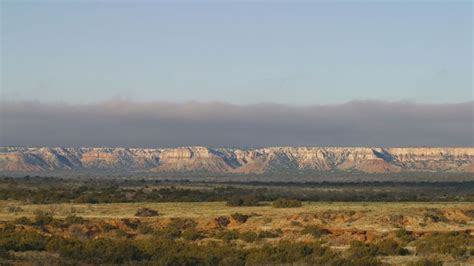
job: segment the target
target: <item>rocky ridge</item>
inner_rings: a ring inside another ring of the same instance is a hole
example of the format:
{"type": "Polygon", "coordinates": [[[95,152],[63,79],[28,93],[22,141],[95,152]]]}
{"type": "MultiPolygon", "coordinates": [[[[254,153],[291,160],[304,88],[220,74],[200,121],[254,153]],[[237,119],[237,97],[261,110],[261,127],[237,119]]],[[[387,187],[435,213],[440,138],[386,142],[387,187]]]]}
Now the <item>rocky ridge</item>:
{"type": "Polygon", "coordinates": [[[61,170],[71,171],[88,170],[114,170],[130,172],[193,172],[198,171],[214,173],[256,174],[277,171],[355,171],[369,173],[384,173],[418,171],[427,172],[459,172],[474,173],[474,147],[447,148],[421,147],[392,148],[370,147],[274,147],[254,149],[217,148],[199,147],[186,147],[162,149],[132,148],[100,148],[28,147],[1,147],[0,152],[0,172],[35,172],[61,170]]]}

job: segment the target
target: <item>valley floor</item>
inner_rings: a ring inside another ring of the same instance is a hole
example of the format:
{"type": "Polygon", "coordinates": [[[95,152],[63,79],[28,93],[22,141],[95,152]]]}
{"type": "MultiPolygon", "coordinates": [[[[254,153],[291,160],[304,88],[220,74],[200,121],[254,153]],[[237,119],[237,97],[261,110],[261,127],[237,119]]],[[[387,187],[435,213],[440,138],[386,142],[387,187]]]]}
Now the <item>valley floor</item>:
{"type": "MultiPolygon", "coordinates": [[[[245,249],[275,244],[285,241],[301,243],[320,242],[334,250],[345,251],[356,241],[363,243],[380,243],[386,240],[393,240],[403,245],[408,254],[401,255],[377,256],[382,263],[403,265],[425,259],[431,259],[453,264],[464,263],[474,263],[472,252],[474,225],[474,204],[459,202],[416,202],[388,203],[304,202],[302,206],[297,208],[276,208],[267,202],[261,202],[261,206],[241,207],[228,207],[225,202],[131,203],[92,204],[26,204],[15,201],[0,201],[0,218],[3,228],[10,224],[16,224],[16,230],[38,231],[46,235],[92,239],[109,238],[140,239],[164,230],[170,226],[176,226],[179,232],[171,237],[177,241],[186,241],[201,245],[213,242],[245,249]],[[455,237],[462,234],[464,246],[458,248],[468,250],[461,256],[440,250],[438,254],[420,250],[420,243],[439,236],[455,237]],[[18,226],[21,216],[33,222],[40,211],[49,214],[60,222],[41,226],[26,223],[18,226]],[[138,208],[145,208],[158,211],[158,215],[151,217],[136,217],[138,208]],[[80,225],[65,224],[71,217],[81,217],[80,225]],[[191,227],[196,236],[187,239],[184,232],[191,227]]],[[[53,253],[37,252],[37,256],[54,261],[61,260],[53,253]]],[[[26,263],[31,261],[25,258],[25,252],[15,252],[13,257],[26,263]]]]}

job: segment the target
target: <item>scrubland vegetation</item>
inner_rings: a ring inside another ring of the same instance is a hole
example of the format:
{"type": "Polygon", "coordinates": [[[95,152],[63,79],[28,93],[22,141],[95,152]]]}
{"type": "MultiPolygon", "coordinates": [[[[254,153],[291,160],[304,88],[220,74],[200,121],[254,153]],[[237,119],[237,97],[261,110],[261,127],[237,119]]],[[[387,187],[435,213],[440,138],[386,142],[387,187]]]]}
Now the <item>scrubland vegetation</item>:
{"type": "Polygon", "coordinates": [[[455,201],[474,202],[474,182],[432,182],[409,183],[383,182],[339,183],[257,183],[194,183],[187,181],[181,181],[122,179],[64,179],[48,177],[27,177],[21,178],[0,178],[0,200],[16,200],[38,204],[61,203],[89,203],[94,204],[103,203],[144,202],[210,202],[227,201],[228,206],[256,206],[262,201],[273,201],[280,198],[304,201],[366,202],[429,201],[440,201],[451,202],[455,201]]]}
{"type": "Polygon", "coordinates": [[[111,263],[150,262],[165,265],[229,265],[292,263],[301,263],[339,265],[381,265],[384,257],[393,256],[421,257],[412,261],[414,265],[436,265],[436,255],[453,260],[467,261],[472,251],[472,238],[467,232],[429,233],[417,238],[405,237],[412,234],[402,229],[391,235],[380,236],[380,239],[370,242],[351,239],[344,250],[333,249],[328,237],[334,234],[331,230],[323,229],[316,226],[307,226],[291,234],[312,235],[311,241],[301,241],[285,238],[282,230],[275,229],[264,231],[241,231],[227,228],[230,222],[245,223],[249,220],[242,219],[242,214],[225,217],[230,221],[222,222],[223,216],[215,218],[215,227],[205,230],[192,218],[171,218],[164,224],[147,221],[124,219],[119,221],[107,220],[88,220],[76,215],[70,215],[64,218],[57,218],[38,210],[32,219],[23,217],[4,223],[0,231],[0,254],[4,261],[13,261],[19,253],[28,251],[45,252],[52,255],[46,260],[61,262],[111,263]],[[412,251],[407,250],[408,244],[416,248],[412,251]],[[51,254],[60,254],[59,259],[51,254]],[[272,238],[277,242],[269,242],[272,238]]]}
{"type": "MultiPolygon", "coordinates": [[[[474,205],[469,202],[368,202],[321,202],[307,200],[316,195],[323,198],[330,192],[341,193],[367,191],[365,186],[286,186],[261,186],[218,184],[153,183],[148,181],[104,181],[96,183],[87,181],[66,181],[61,184],[48,186],[36,181],[7,179],[0,183],[2,191],[0,205],[0,264],[16,263],[67,264],[221,265],[297,264],[338,265],[441,265],[445,263],[474,263],[473,254],[474,205]],[[26,192],[20,195],[19,188],[24,188],[26,192]],[[97,199],[83,201],[78,198],[97,199]],[[7,197],[4,191],[10,191],[7,197]]],[[[421,190],[420,196],[436,198],[437,186],[419,185],[402,189],[421,190]]],[[[471,196],[462,186],[452,185],[444,193],[453,198],[455,190],[464,200],[471,196]]],[[[388,190],[389,185],[373,189],[372,193],[388,193],[384,198],[393,199],[398,198],[388,192],[401,193],[401,189],[388,190]]]]}

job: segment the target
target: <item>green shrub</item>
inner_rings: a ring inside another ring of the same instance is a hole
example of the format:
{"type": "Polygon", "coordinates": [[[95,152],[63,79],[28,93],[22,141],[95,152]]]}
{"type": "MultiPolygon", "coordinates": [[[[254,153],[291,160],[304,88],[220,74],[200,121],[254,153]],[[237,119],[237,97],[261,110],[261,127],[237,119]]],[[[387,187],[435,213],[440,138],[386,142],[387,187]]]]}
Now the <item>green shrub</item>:
{"type": "Polygon", "coordinates": [[[301,201],[292,199],[285,199],[281,198],[276,200],[272,203],[272,205],[273,207],[278,208],[294,208],[301,207],[302,205],[301,201]]]}
{"type": "Polygon", "coordinates": [[[239,232],[236,230],[220,230],[216,232],[215,231],[214,237],[223,240],[227,242],[233,240],[235,240],[239,238],[239,232]]]}
{"type": "Polygon", "coordinates": [[[7,249],[5,247],[1,247],[0,245],[0,259],[11,259],[11,256],[7,249]]]}
{"type": "Polygon", "coordinates": [[[449,221],[441,210],[433,208],[430,208],[426,210],[424,214],[424,221],[439,222],[447,222],[449,221]]]}
{"type": "Polygon", "coordinates": [[[169,224],[160,230],[156,230],[155,235],[156,236],[162,238],[171,239],[175,239],[181,237],[183,232],[184,231],[188,229],[195,229],[197,225],[197,224],[193,219],[183,218],[172,218],[169,224]]]}
{"type": "Polygon", "coordinates": [[[15,224],[11,223],[12,222],[7,222],[3,228],[2,228],[1,232],[4,233],[14,233],[16,229],[16,228],[15,224]]]}
{"type": "Polygon", "coordinates": [[[118,228],[114,225],[107,223],[106,223],[102,225],[102,228],[104,232],[109,232],[117,229],[118,228]]]}
{"type": "Polygon", "coordinates": [[[48,224],[54,227],[58,227],[56,228],[63,227],[67,227],[67,224],[65,224],[64,220],[58,219],[54,219],[48,224]]]}
{"type": "Polygon", "coordinates": [[[370,257],[374,257],[378,255],[385,256],[404,255],[408,255],[408,250],[402,247],[399,243],[394,240],[390,239],[385,239],[387,240],[382,240],[374,244],[367,244],[363,242],[359,241],[352,241],[348,250],[349,258],[355,259],[356,258],[370,257]]]}
{"type": "Polygon", "coordinates": [[[402,255],[406,255],[409,253],[407,249],[403,248],[399,243],[394,240],[390,239],[386,239],[376,243],[375,245],[377,249],[377,253],[378,255],[387,256],[402,255]]]}
{"type": "Polygon", "coordinates": [[[12,213],[22,212],[24,210],[20,207],[16,206],[9,206],[5,209],[7,209],[7,212],[12,213]]]}
{"type": "Polygon", "coordinates": [[[266,230],[258,232],[258,237],[261,238],[275,238],[280,237],[283,233],[281,229],[276,229],[278,230],[270,231],[266,230]]]}
{"type": "Polygon", "coordinates": [[[352,241],[348,250],[347,251],[347,257],[339,262],[338,265],[379,265],[382,263],[375,257],[378,253],[378,249],[375,245],[367,244],[363,242],[359,241],[352,241]]]}
{"type": "Polygon", "coordinates": [[[16,224],[23,225],[31,225],[32,223],[30,219],[24,216],[20,217],[14,220],[15,225],[16,224]]]}
{"type": "Polygon", "coordinates": [[[48,239],[47,237],[35,232],[24,231],[14,232],[6,232],[4,231],[0,233],[0,247],[1,247],[7,250],[20,251],[26,251],[30,250],[35,251],[41,251],[45,250],[48,239]]]}
{"type": "Polygon", "coordinates": [[[187,229],[186,229],[181,233],[181,237],[185,239],[186,240],[193,241],[198,240],[203,238],[203,237],[202,233],[198,231],[194,228],[189,228],[187,229]]]}
{"type": "Polygon", "coordinates": [[[126,239],[127,238],[131,237],[130,236],[127,232],[121,229],[115,229],[114,231],[117,237],[126,239]]]}
{"type": "Polygon", "coordinates": [[[153,234],[155,231],[156,230],[152,227],[148,225],[141,224],[138,229],[139,233],[142,234],[153,234]]]}
{"type": "Polygon", "coordinates": [[[318,243],[309,244],[305,243],[299,243],[282,241],[275,245],[264,245],[263,247],[250,250],[250,252],[247,257],[247,264],[251,265],[260,264],[269,264],[267,265],[278,264],[299,263],[320,265],[328,264],[336,257],[334,253],[331,252],[329,248],[322,246],[318,243]]]}
{"type": "Polygon", "coordinates": [[[259,236],[258,234],[252,231],[245,231],[247,232],[242,232],[239,237],[244,241],[249,243],[254,242],[257,240],[258,240],[259,236]]]}
{"type": "Polygon", "coordinates": [[[415,240],[415,239],[412,234],[412,233],[407,231],[406,229],[402,228],[403,229],[399,229],[396,233],[396,237],[402,241],[406,244],[411,242],[415,240]]]}
{"type": "Polygon", "coordinates": [[[53,236],[48,242],[46,248],[47,251],[52,252],[56,252],[60,254],[61,256],[69,258],[80,259],[85,259],[81,257],[82,248],[82,244],[79,240],[73,239],[66,239],[62,237],[57,236],[53,236]]]}
{"type": "Polygon", "coordinates": [[[47,250],[51,252],[57,252],[63,257],[75,259],[92,263],[109,263],[117,264],[135,260],[139,258],[138,249],[129,242],[122,240],[100,239],[94,240],[90,240],[83,242],[73,239],[66,239],[59,237],[53,237],[48,243],[47,250]]]}
{"type": "Polygon", "coordinates": [[[82,224],[86,222],[86,220],[80,216],[77,216],[73,214],[74,215],[68,215],[64,220],[67,225],[76,224],[82,224]]]}
{"type": "Polygon", "coordinates": [[[83,248],[84,257],[88,258],[91,262],[98,263],[122,263],[134,260],[138,255],[138,251],[136,247],[132,245],[127,241],[114,240],[104,239],[99,239],[86,242],[83,248]]]}
{"type": "Polygon", "coordinates": [[[352,241],[348,250],[347,251],[349,255],[350,258],[372,257],[377,255],[377,248],[373,245],[367,244],[361,241],[352,241]]]}
{"type": "Polygon", "coordinates": [[[92,236],[87,233],[87,228],[84,227],[84,226],[77,224],[71,224],[73,225],[69,225],[67,229],[69,234],[73,237],[80,240],[85,240],[90,238],[92,236]]]}
{"type": "Polygon", "coordinates": [[[181,234],[182,230],[176,227],[172,226],[167,226],[159,230],[156,230],[154,234],[155,234],[155,236],[162,238],[171,239],[175,239],[181,237],[181,234]]]}
{"type": "Polygon", "coordinates": [[[33,213],[35,213],[35,225],[46,225],[50,224],[53,220],[53,216],[40,210],[37,210],[33,213]]]}
{"type": "Polygon", "coordinates": [[[197,226],[197,222],[192,219],[188,218],[172,218],[169,224],[168,223],[168,227],[174,227],[179,229],[182,230],[189,228],[194,228],[197,226]]]}
{"type": "Polygon", "coordinates": [[[330,234],[329,233],[329,231],[325,229],[322,229],[317,226],[311,225],[307,226],[300,232],[303,234],[309,234],[313,236],[314,237],[318,238],[324,235],[330,234]]]}
{"type": "Polygon", "coordinates": [[[472,241],[470,237],[467,233],[451,232],[449,233],[434,233],[433,235],[417,240],[415,245],[417,253],[422,254],[448,254],[455,258],[458,258],[468,254],[469,252],[467,246],[472,245],[472,241]]]}
{"type": "Polygon", "coordinates": [[[244,206],[257,206],[259,205],[259,201],[258,200],[255,196],[251,195],[246,195],[248,196],[233,196],[227,199],[226,205],[231,207],[244,206]]]}

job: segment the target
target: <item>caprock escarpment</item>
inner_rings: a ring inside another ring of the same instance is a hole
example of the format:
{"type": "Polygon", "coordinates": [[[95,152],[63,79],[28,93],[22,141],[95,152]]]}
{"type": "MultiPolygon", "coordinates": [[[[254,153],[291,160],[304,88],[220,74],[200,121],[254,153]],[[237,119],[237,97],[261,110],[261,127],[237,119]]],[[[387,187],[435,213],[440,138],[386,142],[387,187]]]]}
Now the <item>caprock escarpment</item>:
{"type": "Polygon", "coordinates": [[[52,148],[4,147],[0,149],[0,172],[36,172],[60,170],[64,171],[99,170],[108,170],[128,172],[195,172],[249,174],[259,174],[277,171],[312,171],[319,172],[332,171],[374,173],[414,172],[449,172],[474,173],[474,147],[440,148],[408,147],[409,148],[351,147],[274,147],[255,149],[214,148],[200,147],[187,147],[164,149],[126,148],[68,148],[56,147],[52,148]]]}

